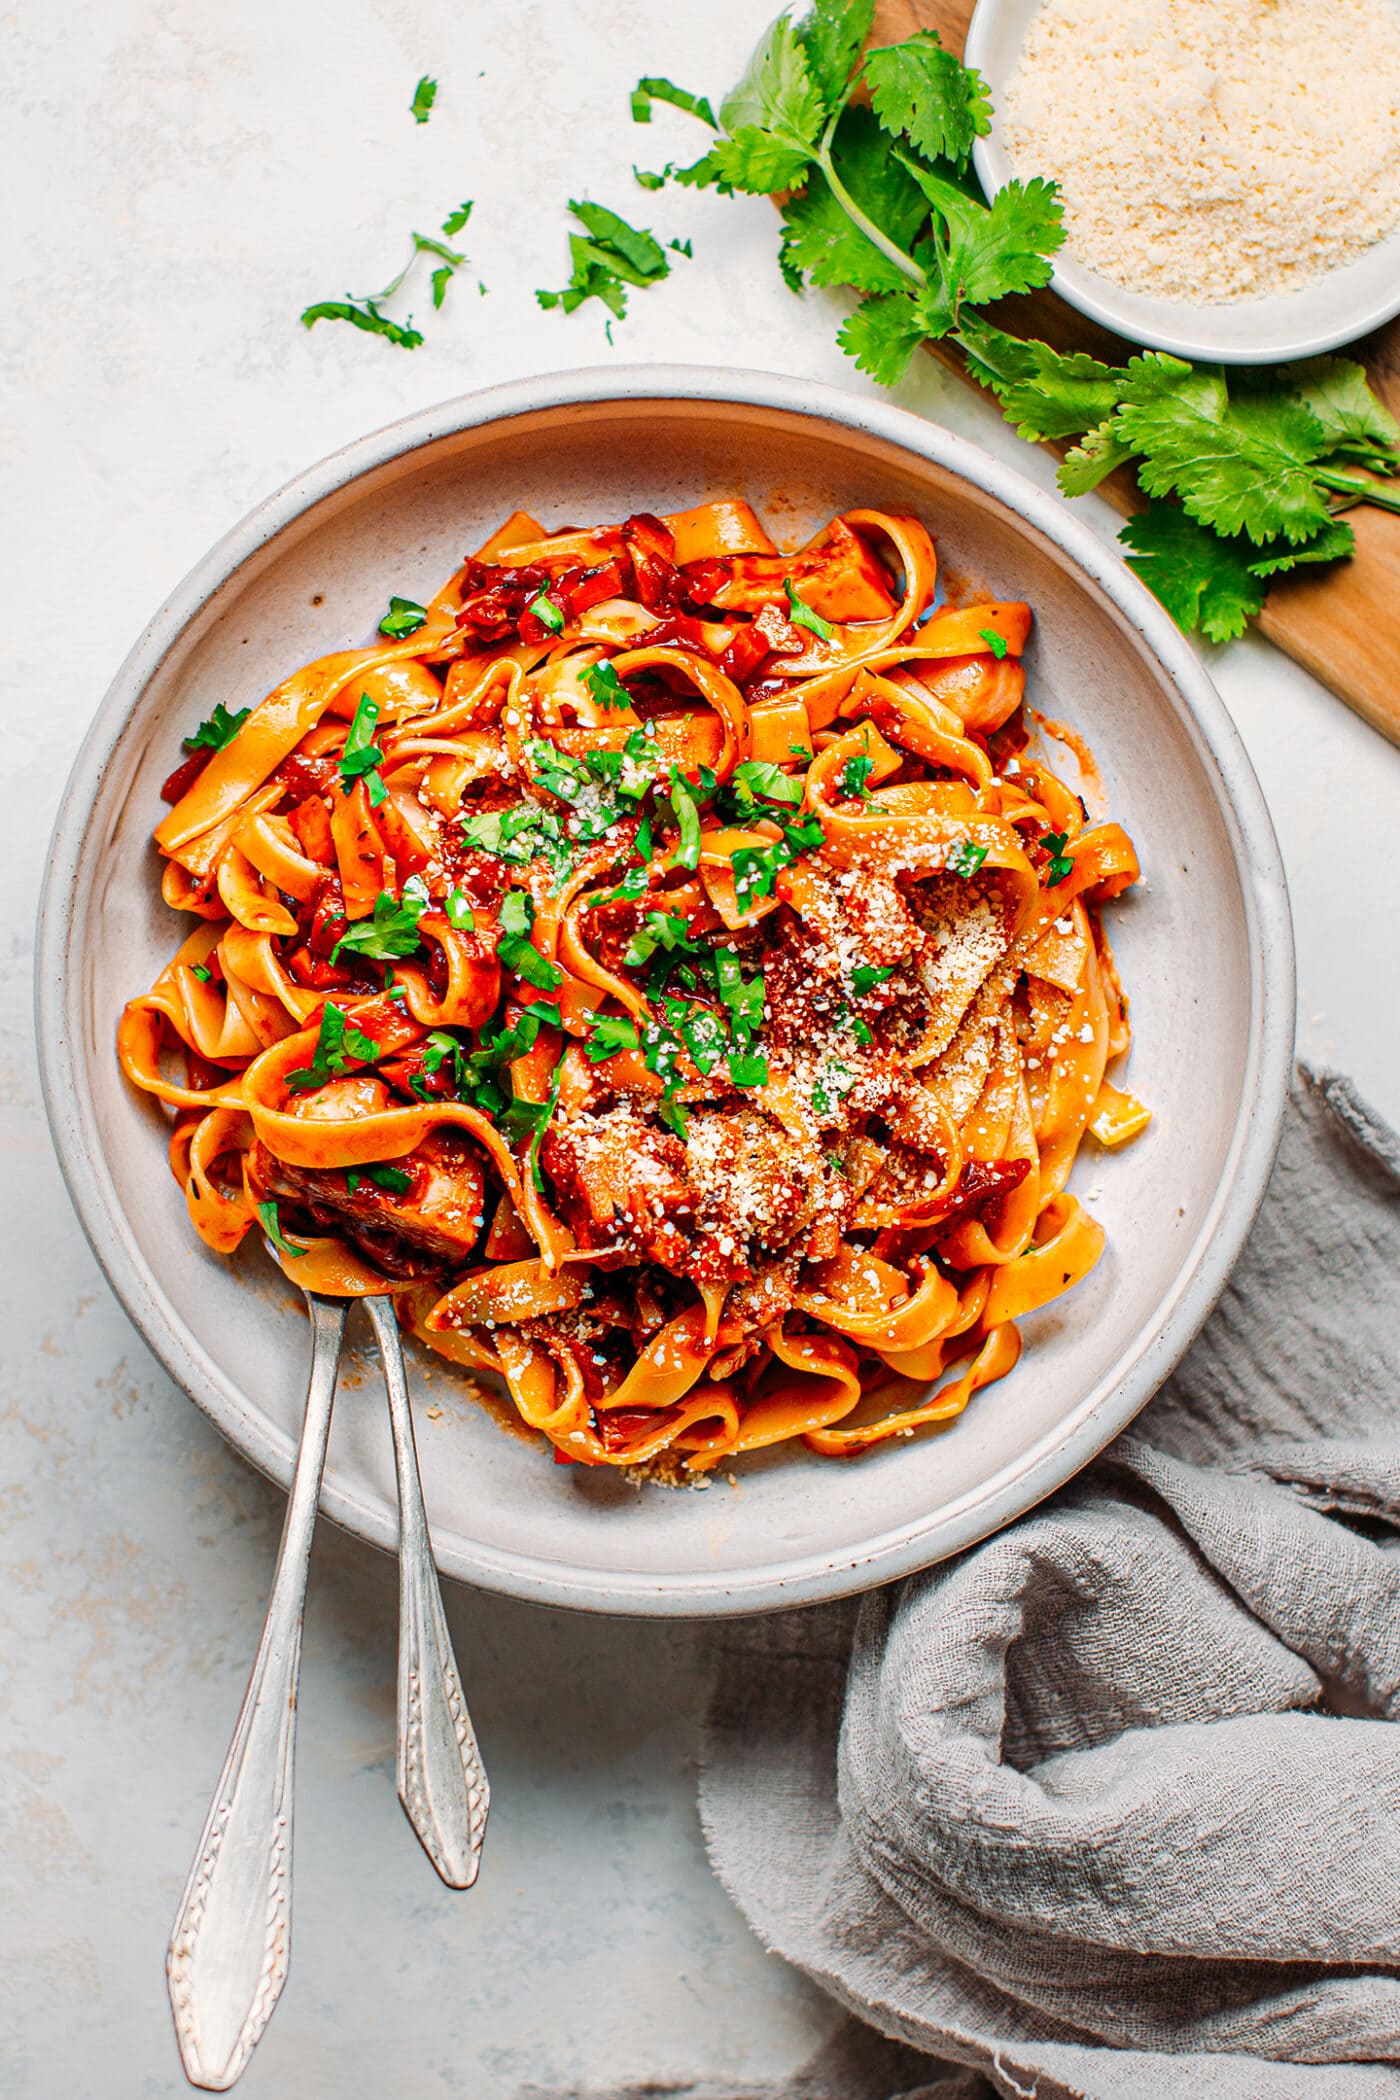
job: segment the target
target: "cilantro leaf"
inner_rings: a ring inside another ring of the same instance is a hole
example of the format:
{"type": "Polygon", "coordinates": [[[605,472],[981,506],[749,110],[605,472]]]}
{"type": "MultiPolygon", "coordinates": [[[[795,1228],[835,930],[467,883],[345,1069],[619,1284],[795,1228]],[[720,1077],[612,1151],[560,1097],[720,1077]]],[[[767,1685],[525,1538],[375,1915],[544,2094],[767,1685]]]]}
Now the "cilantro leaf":
{"type": "Polygon", "coordinates": [[[864,997],[877,985],[888,979],[893,973],[893,966],[877,966],[860,964],[853,967],[851,980],[854,993],[858,997],[864,997]]]}
{"type": "Polygon", "coordinates": [[[833,624],[813,610],[799,595],[790,577],[784,577],[784,589],[789,608],[789,620],[795,626],[805,628],[821,641],[832,639],[833,624]]]}
{"type": "Polygon", "coordinates": [[[1008,644],[998,630],[989,627],[979,630],[979,637],[986,641],[993,656],[1000,661],[1008,655],[1008,644]]]}
{"type": "Polygon", "coordinates": [[[857,754],[847,759],[842,769],[840,783],[842,793],[851,798],[863,801],[868,799],[867,781],[874,768],[874,761],[869,755],[857,754]]]}
{"type": "Polygon", "coordinates": [[[781,803],[798,804],[802,801],[803,787],[801,781],[786,774],[775,764],[766,761],[746,760],[735,766],[732,778],[753,796],[781,803]]]}
{"type": "Polygon", "coordinates": [[[1321,425],[1329,453],[1346,456],[1384,471],[1400,465],[1400,426],[1371,390],[1364,365],[1344,358],[1325,355],[1293,366],[1280,376],[1321,425]]]}
{"type": "Polygon", "coordinates": [[[311,1066],[291,1071],[286,1076],[285,1083],[292,1091],[311,1091],[322,1086],[332,1077],[343,1076],[351,1059],[373,1063],[380,1055],[380,1047],[375,1040],[347,1023],[343,1010],[328,1000],[322,1010],[317,1041],[311,1066]]]}
{"type": "Polygon", "coordinates": [[[593,700],[606,711],[612,709],[622,710],[631,707],[631,698],[610,661],[602,659],[584,673],[584,684],[593,700]]]}
{"type": "Polygon", "coordinates": [[[183,749],[193,752],[206,747],[212,752],[222,751],[233,740],[252,711],[251,706],[230,713],[221,702],[216,704],[210,717],[203,721],[191,735],[183,740],[183,749]]]}
{"type": "Polygon", "coordinates": [[[716,182],[721,188],[764,196],[798,186],[804,179],[816,147],[792,146],[759,127],[744,126],[730,137],[719,141],[706,157],[691,170],[676,171],[674,179],[684,182],[688,179],[704,185],[716,182]]]}
{"type": "Polygon", "coordinates": [[[412,1184],[412,1174],[404,1170],[387,1164],[374,1163],[363,1166],[361,1171],[370,1181],[391,1194],[401,1195],[407,1192],[412,1184]]]}
{"type": "MultiPolygon", "coordinates": [[[[820,170],[813,169],[803,192],[783,205],[784,231],[780,261],[785,273],[806,272],[816,285],[849,285],[861,291],[897,291],[906,285],[909,277],[855,224],[820,170]]],[[[844,112],[832,143],[832,161],[838,180],[864,215],[901,248],[910,246],[928,215],[928,205],[916,180],[892,153],[869,109],[854,107],[844,112]]]]}
{"type": "Polygon", "coordinates": [[[1110,418],[1089,431],[1078,445],[1068,451],[1057,472],[1057,483],[1063,493],[1070,496],[1088,493],[1118,467],[1128,462],[1133,456],[1132,447],[1120,438],[1115,420],[1110,418]]]}
{"type": "Polygon", "coordinates": [[[847,88],[854,67],[871,28],[875,0],[815,0],[810,12],[796,29],[813,82],[828,108],[835,106],[847,88]]]}
{"type": "Polygon", "coordinates": [[[690,786],[678,766],[672,766],[670,780],[670,801],[676,817],[679,835],[678,844],[667,865],[673,868],[694,869],[698,867],[701,839],[699,812],[690,786]]]}
{"type": "Polygon", "coordinates": [[[419,948],[418,922],[430,903],[426,889],[411,876],[399,901],[386,891],[379,892],[371,917],[352,922],[331,953],[332,965],[345,950],[375,960],[407,957],[419,948]]]}
{"type": "Polygon", "coordinates": [[[585,235],[570,234],[570,249],[573,268],[569,284],[558,291],[536,290],[539,306],[573,312],[589,298],[598,297],[618,319],[626,316],[626,285],[643,288],[669,276],[670,268],[665,249],[648,230],[635,228],[609,208],[583,200],[570,200],[569,210],[585,229],[585,235]]]}
{"type": "Polygon", "coordinates": [[[590,1033],[584,1044],[585,1053],[591,1062],[598,1063],[625,1050],[636,1049],[641,1045],[636,1023],[628,1016],[595,1014],[590,1023],[590,1033]]]}
{"type": "Polygon", "coordinates": [[[855,360],[856,366],[885,387],[896,386],[903,377],[912,354],[927,334],[915,298],[902,292],[865,299],[845,321],[837,334],[838,345],[855,360]]]}
{"type": "Polygon", "coordinates": [[[424,338],[411,324],[399,324],[381,312],[375,300],[366,299],[362,304],[348,298],[343,301],[322,301],[309,306],[301,312],[300,320],[309,329],[322,320],[336,320],[346,322],[362,331],[380,336],[394,346],[411,349],[421,346],[424,338]]]}
{"type": "Polygon", "coordinates": [[[730,1078],[735,1086],[742,1089],[761,1087],[768,1083],[769,1074],[768,1059],[762,1052],[735,1047],[730,1049],[728,1056],[728,1067],[730,1078]]]}
{"type": "Polygon", "coordinates": [[[699,118],[713,129],[718,128],[710,103],[705,97],[695,95],[661,76],[645,76],[638,82],[631,95],[631,114],[635,123],[650,123],[652,101],[660,101],[699,118]]]}
{"type": "Polygon", "coordinates": [[[391,596],[388,611],[379,624],[379,632],[391,639],[403,639],[413,634],[426,624],[428,616],[426,609],[415,602],[399,596],[391,596]]]}
{"type": "Polygon", "coordinates": [[[564,973],[535,947],[529,936],[534,920],[534,910],[531,900],[523,890],[509,889],[500,901],[499,913],[501,930],[497,942],[496,954],[501,965],[537,989],[553,990],[563,983],[564,973]]]}
{"type": "Polygon", "coordinates": [[[790,18],[779,14],[757,45],[742,79],[721,103],[720,120],[725,129],[735,136],[749,127],[774,135],[774,140],[812,158],[825,122],[825,105],[812,77],[803,44],[790,18]]]}
{"type": "Polygon", "coordinates": [[[421,125],[427,123],[438,92],[437,81],[428,76],[423,76],[417,83],[410,106],[410,112],[416,124],[421,125]]]}
{"type": "Polygon", "coordinates": [[[449,1061],[452,1069],[452,1083],[460,1094],[467,1082],[467,1068],[463,1045],[458,1038],[447,1030],[436,1030],[429,1033],[422,1046],[422,1060],[424,1073],[434,1075],[449,1061]]]}
{"type": "Polygon", "coordinates": [[[278,1203],[273,1198],[255,1205],[265,1233],[282,1254],[293,1260],[302,1259],[308,1251],[307,1247],[290,1242],[285,1236],[281,1228],[278,1203]]]}
{"type": "Polygon", "coordinates": [[[1160,500],[1126,522],[1118,535],[1129,551],[1127,561],[1185,631],[1201,630],[1211,642],[1221,643],[1239,636],[1262,608],[1266,589],[1250,568],[1250,550],[1239,542],[1219,538],[1176,506],[1160,500]]]}
{"type": "MultiPolygon", "coordinates": [[[[982,205],[955,184],[899,154],[930,202],[944,232],[930,243],[945,299],[956,321],[964,303],[978,305],[1048,284],[1053,273],[1049,256],[1063,244],[1062,208],[1057,187],[1037,177],[1025,182],[1014,179],[1003,185],[989,205],[982,205]]],[[[935,303],[926,303],[926,318],[934,318],[935,303]]]]}
{"type": "Polygon", "coordinates": [[[366,693],[362,693],[337,765],[343,793],[349,795],[357,779],[365,778],[371,806],[378,807],[387,797],[387,791],[377,768],[383,763],[383,753],[372,740],[379,713],[378,704],[366,693]]]}
{"type": "Polygon", "coordinates": [[[443,909],[450,926],[456,930],[469,932],[475,929],[474,913],[460,889],[453,887],[444,900],[443,909]]]}
{"type": "Polygon", "coordinates": [[[525,606],[525,611],[531,614],[552,634],[561,634],[566,623],[563,611],[550,595],[546,586],[525,606]]]}
{"type": "Polygon", "coordinates": [[[974,139],[990,131],[991,105],[986,82],[976,70],[965,67],[943,47],[935,31],[922,30],[900,44],[868,53],[864,70],[875,115],[886,132],[894,136],[907,135],[919,152],[930,159],[946,158],[960,165],[967,161],[974,139]]]}
{"type": "Polygon", "coordinates": [[[635,932],[623,957],[625,966],[636,969],[649,961],[659,948],[667,952],[692,952],[696,945],[690,938],[687,920],[680,915],[653,911],[647,914],[646,927],[635,932]]]}
{"type": "Polygon", "coordinates": [[[1351,526],[1341,519],[1335,519],[1315,538],[1299,544],[1277,543],[1261,552],[1261,558],[1250,560],[1250,574],[1263,579],[1289,571],[1301,564],[1315,564],[1349,557],[1354,552],[1355,536],[1351,526]]]}
{"type": "Polygon", "coordinates": [[[1227,537],[1243,531],[1259,545],[1279,534],[1292,541],[1308,539],[1328,526],[1331,512],[1311,468],[1327,449],[1323,425],[1301,402],[1267,392],[1246,392],[1232,401],[1223,374],[1208,367],[1195,368],[1161,352],[1133,358],[1116,423],[1117,434],[1144,457],[1138,471],[1142,488],[1151,496],[1177,494],[1186,513],[1227,537]]]}
{"type": "Polygon", "coordinates": [[[944,863],[946,870],[965,880],[969,879],[977,873],[988,857],[988,848],[969,839],[959,840],[949,851],[944,863]]]}
{"type": "Polygon", "coordinates": [[[998,395],[1004,412],[1022,436],[1031,441],[1072,436],[1095,429],[1114,414],[1127,376],[1125,370],[1107,365],[1085,353],[1063,354],[1043,343],[1016,339],[970,313],[962,318],[957,334],[972,375],[998,395]]]}

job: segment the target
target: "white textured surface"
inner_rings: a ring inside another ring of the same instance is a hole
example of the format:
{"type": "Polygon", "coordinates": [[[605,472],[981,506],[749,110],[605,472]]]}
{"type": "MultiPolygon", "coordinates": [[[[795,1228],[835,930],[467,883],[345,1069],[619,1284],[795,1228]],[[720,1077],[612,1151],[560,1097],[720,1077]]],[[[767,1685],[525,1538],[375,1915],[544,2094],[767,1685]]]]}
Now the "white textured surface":
{"type": "MultiPolygon", "coordinates": [[[[791,299],[773,270],[774,218],[765,203],[635,193],[628,167],[699,149],[685,120],[660,110],[649,132],[627,122],[626,92],[643,69],[713,90],[729,84],[770,10],[770,0],[717,0],[684,15],[656,1],[493,10],[438,1],[84,1],[68,9],[16,9],[7,22],[3,197],[15,225],[5,319],[6,818],[2,1126],[9,1200],[0,1444],[0,2087],[15,2100],[180,2093],[161,1968],[165,1936],[245,1678],[266,1591],[281,1509],[148,1360],[108,1295],[75,1228],[48,1151],[29,1049],[29,932],[48,826],[71,753],[115,664],[167,588],[242,509],[301,464],[408,408],[525,371],[610,358],[599,317],[540,314],[531,291],[565,277],[564,200],[581,189],[697,247],[616,331],[619,354],[754,364],[862,386],[831,342],[838,302],[791,299]],[[342,328],[298,329],[300,305],[389,277],[410,224],[426,231],[466,195],[478,199],[467,245],[490,296],[460,282],[412,356],[342,328]],[[415,129],[406,104],[422,71],[443,83],[432,122],[415,129]]],[[[800,2059],[830,2024],[826,2006],[765,1958],[709,1877],[695,1830],[692,1766],[705,1637],[700,1630],[568,1618],[457,1592],[448,1606],[496,1797],[482,1883],[464,1898],[439,1888],[393,1800],[393,1587],[387,1562],[330,1534],[317,1555],[304,1682],[293,1976],[243,2092],[341,2100],[509,2100],[523,2081],[774,2071],[800,2059]]],[[[1249,642],[1218,658],[1215,672],[1255,757],[1281,836],[1298,918],[1303,1049],[1347,1067],[1391,1118],[1400,1117],[1400,986],[1393,967],[1400,757],[1273,651],[1249,642]]],[[[901,396],[1049,481],[1051,470],[954,382],[926,368],[901,396]]]]}

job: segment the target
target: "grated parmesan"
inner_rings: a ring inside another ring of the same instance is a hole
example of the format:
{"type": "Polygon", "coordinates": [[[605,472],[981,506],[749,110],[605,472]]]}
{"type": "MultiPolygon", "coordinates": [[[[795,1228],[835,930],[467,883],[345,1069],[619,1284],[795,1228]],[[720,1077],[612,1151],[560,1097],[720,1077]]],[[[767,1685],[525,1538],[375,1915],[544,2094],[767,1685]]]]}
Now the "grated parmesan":
{"type": "Polygon", "coordinates": [[[1018,175],[1053,177],[1063,188],[1068,254],[1114,283],[1148,295],[1210,305],[1293,290],[1356,257],[1400,224],[1400,8],[1388,0],[1049,0],[1031,27],[1003,100],[1006,147],[1018,175]]]}

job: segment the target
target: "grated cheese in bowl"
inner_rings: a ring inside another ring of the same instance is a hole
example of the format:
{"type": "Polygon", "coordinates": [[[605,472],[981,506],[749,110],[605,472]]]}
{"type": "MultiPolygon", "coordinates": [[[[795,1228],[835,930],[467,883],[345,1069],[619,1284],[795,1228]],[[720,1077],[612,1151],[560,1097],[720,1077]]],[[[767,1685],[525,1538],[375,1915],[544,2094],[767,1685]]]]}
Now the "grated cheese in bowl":
{"type": "Polygon", "coordinates": [[[1144,296],[1217,305],[1297,290],[1363,253],[1400,224],[1400,8],[1391,0],[1048,0],[1027,33],[1018,64],[1001,94],[1006,149],[1018,176],[1051,176],[1063,189],[1068,255],[1113,283],[1144,296]]]}

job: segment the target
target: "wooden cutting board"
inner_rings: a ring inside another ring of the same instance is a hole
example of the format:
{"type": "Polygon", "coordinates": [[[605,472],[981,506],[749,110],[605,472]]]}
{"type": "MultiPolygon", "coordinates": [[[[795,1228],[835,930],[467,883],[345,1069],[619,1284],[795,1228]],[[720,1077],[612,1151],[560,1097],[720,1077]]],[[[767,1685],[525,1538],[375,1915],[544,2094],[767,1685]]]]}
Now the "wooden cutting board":
{"type": "MultiPolygon", "coordinates": [[[[1400,744],[1400,679],[1394,662],[1400,637],[1400,516],[1365,507],[1347,513],[1356,535],[1355,558],[1326,569],[1303,570],[1274,584],[1257,624],[1261,632],[1310,671],[1393,743],[1400,744]]],[[[1121,362],[1126,350],[1122,342],[1047,290],[1004,302],[994,317],[1013,332],[1035,335],[1061,349],[1084,349],[1111,362],[1121,362]]],[[[934,29],[948,48],[961,55],[974,0],[877,0],[873,44],[899,41],[922,28],[934,29]]],[[[1396,320],[1349,351],[1364,361],[1377,392],[1400,417],[1400,320],[1396,320]]],[[[1102,486],[1101,493],[1124,513],[1143,503],[1130,470],[1122,470],[1102,486]]],[[[974,387],[959,350],[942,343],[929,346],[942,362],[974,387]]]]}

